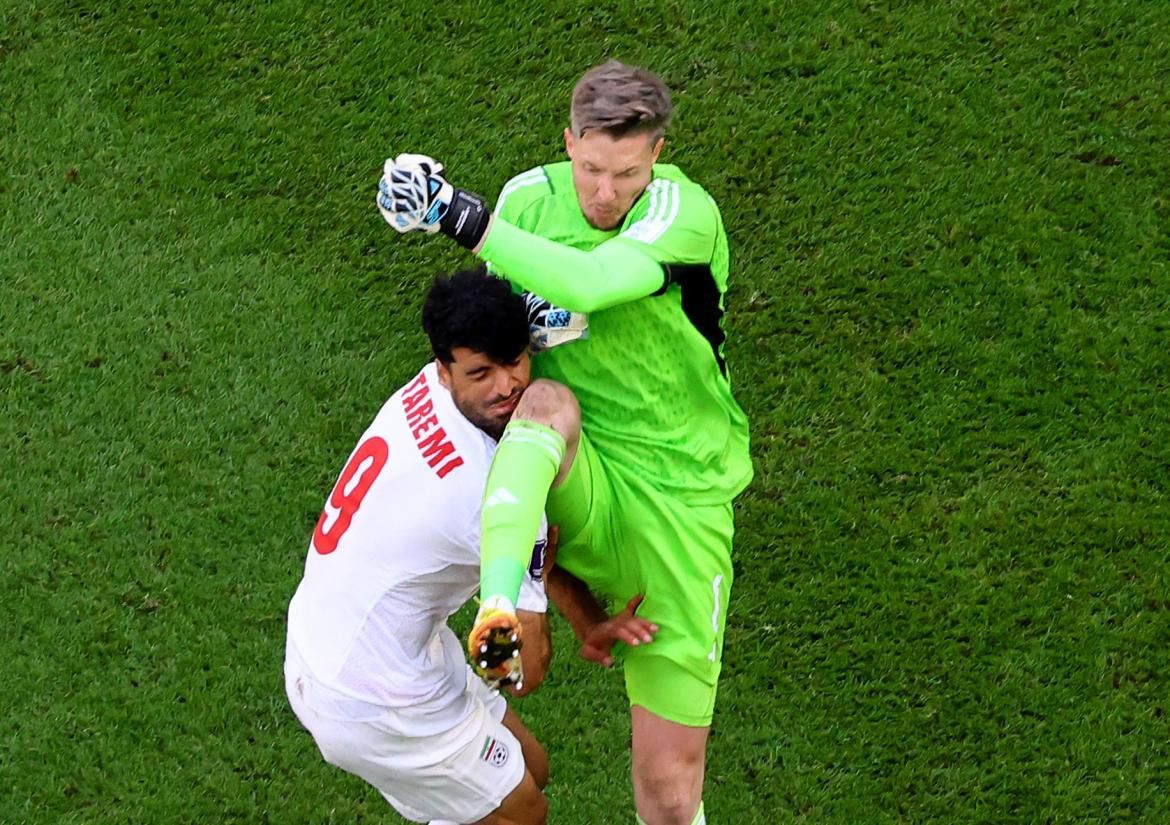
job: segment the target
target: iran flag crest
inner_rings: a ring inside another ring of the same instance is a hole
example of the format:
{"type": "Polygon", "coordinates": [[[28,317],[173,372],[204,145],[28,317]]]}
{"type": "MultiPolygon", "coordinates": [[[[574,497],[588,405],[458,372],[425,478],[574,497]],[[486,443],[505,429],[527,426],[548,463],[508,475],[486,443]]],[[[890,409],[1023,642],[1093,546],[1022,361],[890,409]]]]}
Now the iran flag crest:
{"type": "Polygon", "coordinates": [[[480,759],[495,767],[502,767],[508,760],[509,752],[506,745],[493,737],[487,735],[479,756],[480,759]]]}

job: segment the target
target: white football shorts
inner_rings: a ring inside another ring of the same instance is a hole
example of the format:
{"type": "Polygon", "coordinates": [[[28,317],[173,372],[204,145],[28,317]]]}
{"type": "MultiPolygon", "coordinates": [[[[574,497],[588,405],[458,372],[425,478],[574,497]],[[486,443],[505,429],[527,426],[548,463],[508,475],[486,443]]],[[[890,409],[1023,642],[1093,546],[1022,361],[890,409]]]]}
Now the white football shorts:
{"type": "Polygon", "coordinates": [[[310,732],[325,760],[371,783],[404,818],[418,822],[442,819],[471,823],[489,815],[522,780],[526,769],[519,741],[502,722],[507,702],[487,687],[462,660],[462,648],[448,628],[454,649],[447,639],[435,639],[449,657],[454,651],[462,663],[465,682],[458,703],[464,709],[440,732],[419,735],[411,729],[434,726],[434,709],[394,708],[359,701],[314,680],[291,647],[286,651],[285,670],[286,690],[291,707],[305,728],[310,732]]]}

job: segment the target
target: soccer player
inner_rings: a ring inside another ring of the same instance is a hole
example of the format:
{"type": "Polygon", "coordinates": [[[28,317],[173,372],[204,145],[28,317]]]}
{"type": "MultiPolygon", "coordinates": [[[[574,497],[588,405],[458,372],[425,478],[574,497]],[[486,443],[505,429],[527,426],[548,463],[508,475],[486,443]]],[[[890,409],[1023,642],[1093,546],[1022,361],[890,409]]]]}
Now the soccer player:
{"type": "MultiPolygon", "coordinates": [[[[538,340],[553,347],[534,358],[534,374],[555,380],[533,382],[504,433],[485,492],[480,613],[469,644],[472,653],[497,646],[516,622],[512,605],[524,572],[524,556],[544,508],[562,530],[557,564],[618,604],[644,592],[638,613],[661,628],[653,643],[624,649],[624,674],[631,707],[633,784],[638,821],[651,825],[703,824],[702,786],[732,575],[733,498],[752,480],[746,417],[732,396],[724,354],[723,312],[728,273],[728,245],[720,213],[709,195],[673,165],[657,164],[671,110],[668,91],[656,74],[612,61],[587,71],[573,90],[570,125],[563,133],[568,161],[540,166],[512,178],[501,192],[493,215],[478,196],[450,185],[439,162],[422,155],[402,155],[387,163],[376,200],[383,216],[396,230],[448,234],[529,295],[538,340]]],[[[580,636],[605,617],[603,613],[566,613],[580,636]]]]}
{"type": "MultiPolygon", "coordinates": [[[[546,822],[547,805],[542,790],[548,778],[547,754],[500,695],[469,673],[462,646],[445,622],[475,592],[480,580],[480,510],[488,468],[498,440],[529,382],[528,321],[524,301],[503,282],[480,269],[435,280],[424,303],[423,324],[437,358],[390,397],[353,450],[328,500],[311,539],[303,577],[289,606],[285,674],[289,703],[328,761],[370,782],[407,819],[418,821],[535,825],[546,822]]],[[[546,538],[543,523],[528,543],[517,608],[518,622],[527,641],[518,660],[497,668],[497,687],[527,678],[509,689],[519,696],[540,684],[550,656],[542,574],[546,538]]],[[[594,641],[594,658],[605,656],[614,640],[645,633],[643,620],[628,616],[605,627],[594,641]]]]}

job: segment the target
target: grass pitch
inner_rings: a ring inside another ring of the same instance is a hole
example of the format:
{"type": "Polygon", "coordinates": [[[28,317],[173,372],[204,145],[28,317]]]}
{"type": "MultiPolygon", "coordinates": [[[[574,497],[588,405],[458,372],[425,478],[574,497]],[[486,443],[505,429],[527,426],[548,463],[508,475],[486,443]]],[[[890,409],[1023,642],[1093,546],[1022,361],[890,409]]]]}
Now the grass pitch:
{"type": "MultiPolygon", "coordinates": [[[[664,156],[707,186],[721,205],[733,246],[728,353],[738,397],[752,419],[757,480],[738,504],[737,571],[705,800],[711,823],[1164,823],[1170,789],[1168,424],[1170,207],[1167,143],[1170,19],[1156,2],[702,3],[501,5],[9,2],[0,7],[0,400],[4,670],[0,678],[0,822],[396,822],[376,793],[324,764],[284,703],[280,667],[285,613],[321,503],[354,440],[383,400],[427,358],[417,308],[429,275],[468,260],[451,244],[395,237],[372,206],[382,158],[408,149],[438,155],[458,184],[492,197],[513,173],[559,156],[569,90],[581,70],[612,55],[659,70],[674,91],[678,113],[664,156]]],[[[519,709],[550,750],[552,819],[559,823],[632,822],[621,680],[580,663],[562,622],[549,683],[519,709]]]]}

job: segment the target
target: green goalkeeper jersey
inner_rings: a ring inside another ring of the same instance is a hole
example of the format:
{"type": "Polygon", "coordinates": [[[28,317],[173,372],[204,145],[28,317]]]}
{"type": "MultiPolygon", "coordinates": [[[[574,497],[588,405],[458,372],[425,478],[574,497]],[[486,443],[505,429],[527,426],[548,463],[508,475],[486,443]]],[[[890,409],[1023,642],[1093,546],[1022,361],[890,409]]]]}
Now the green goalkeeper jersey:
{"type": "Polygon", "coordinates": [[[513,178],[503,189],[495,210],[496,221],[480,253],[496,273],[564,309],[588,314],[588,336],[550,349],[534,357],[533,375],[559,381],[571,388],[579,400],[585,432],[600,456],[671,494],[696,504],[726,503],[746,487],[752,477],[746,416],[732,395],[723,353],[723,309],[728,277],[728,244],[720,213],[712,198],[673,165],[655,164],[652,181],[616,230],[602,231],[588,225],[578,205],[569,161],[535,168],[513,178]]]}

